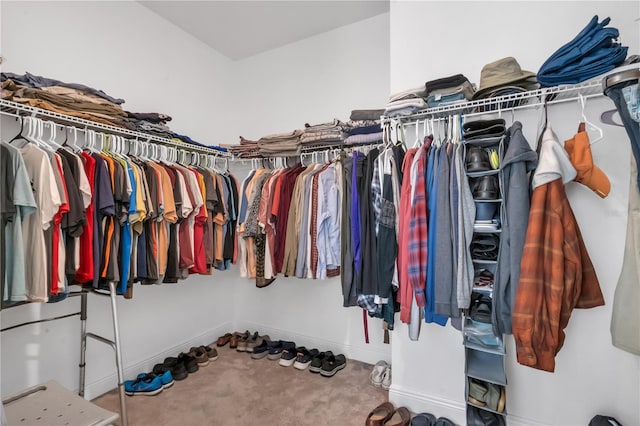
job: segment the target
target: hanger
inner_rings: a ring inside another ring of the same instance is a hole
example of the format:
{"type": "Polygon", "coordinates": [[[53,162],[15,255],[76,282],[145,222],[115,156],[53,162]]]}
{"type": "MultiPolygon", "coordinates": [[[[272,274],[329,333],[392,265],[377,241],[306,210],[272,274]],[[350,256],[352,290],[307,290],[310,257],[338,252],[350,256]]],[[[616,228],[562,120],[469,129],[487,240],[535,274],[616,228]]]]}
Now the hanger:
{"type": "Polygon", "coordinates": [[[613,110],[608,110],[601,113],[600,120],[602,123],[606,124],[621,127],[625,127],[623,126],[625,125],[620,122],[616,122],[614,118],[617,116],[618,120],[620,117],[617,109],[611,109],[613,110]]]}
{"type": "Polygon", "coordinates": [[[589,121],[588,120],[585,114],[585,106],[586,104],[584,96],[581,94],[579,94],[579,99],[581,107],[581,114],[582,120],[585,124],[587,133],[590,130],[596,133],[597,137],[594,139],[590,138],[591,142],[589,143],[593,144],[603,139],[603,130],[599,127],[589,121]]]}
{"type": "Polygon", "coordinates": [[[24,130],[24,127],[25,121],[21,116],[17,116],[16,119],[20,124],[20,129],[17,135],[16,135],[10,140],[7,142],[10,144],[16,140],[24,136],[22,134],[24,130]]]}
{"type": "MultiPolygon", "coordinates": [[[[419,148],[422,144],[422,142],[420,138],[419,127],[419,121],[418,119],[415,123],[415,134],[416,138],[413,145],[412,144],[412,148],[419,148]]],[[[425,122],[426,124],[426,119],[425,122]]]]}

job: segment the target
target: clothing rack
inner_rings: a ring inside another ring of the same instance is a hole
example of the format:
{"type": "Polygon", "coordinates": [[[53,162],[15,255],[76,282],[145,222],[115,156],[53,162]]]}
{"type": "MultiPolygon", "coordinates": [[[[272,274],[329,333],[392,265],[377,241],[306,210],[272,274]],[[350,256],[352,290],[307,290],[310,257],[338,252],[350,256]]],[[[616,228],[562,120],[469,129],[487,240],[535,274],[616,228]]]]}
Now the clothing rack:
{"type": "Polygon", "coordinates": [[[409,115],[392,117],[382,116],[381,125],[389,122],[400,123],[414,121],[424,118],[442,118],[456,114],[460,114],[467,117],[492,113],[499,113],[534,108],[540,106],[576,101],[584,99],[603,96],[601,80],[596,78],[574,85],[564,85],[541,88],[535,90],[495,97],[425,109],[409,115]]]}
{"type": "MultiPolygon", "coordinates": [[[[119,326],[116,301],[116,291],[115,282],[109,282],[109,294],[111,302],[112,314],[112,320],[114,336],[113,340],[104,337],[87,331],[88,296],[89,291],[85,289],[75,292],[69,293],[68,297],[80,297],[80,311],[75,312],[59,316],[20,323],[15,325],[0,329],[0,332],[5,332],[14,329],[29,325],[51,321],[67,318],[80,315],[81,325],[80,358],[79,369],[79,396],[84,397],[85,390],[86,366],[86,349],[87,337],[109,345],[113,349],[115,353],[118,382],[118,387],[120,410],[120,424],[123,426],[128,426],[128,421],[126,408],[122,356],[120,341],[119,326]]],[[[6,306],[2,310],[18,306],[22,306],[31,302],[6,306]]],[[[103,293],[92,291],[93,293],[101,295],[106,295],[103,293]]]]}
{"type": "Polygon", "coordinates": [[[46,118],[57,123],[79,128],[103,131],[106,133],[129,137],[144,142],[154,142],[163,145],[185,150],[227,158],[231,157],[230,153],[209,147],[177,142],[173,140],[154,135],[103,124],[88,120],[74,117],[59,113],[10,101],[4,99],[0,99],[0,114],[18,117],[29,116],[46,118]]]}

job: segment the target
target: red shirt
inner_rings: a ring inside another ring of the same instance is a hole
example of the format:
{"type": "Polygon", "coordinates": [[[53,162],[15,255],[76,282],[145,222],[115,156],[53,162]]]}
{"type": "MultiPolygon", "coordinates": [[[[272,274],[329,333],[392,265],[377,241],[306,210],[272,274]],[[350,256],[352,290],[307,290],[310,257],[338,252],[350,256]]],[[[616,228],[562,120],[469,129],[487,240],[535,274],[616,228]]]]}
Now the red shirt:
{"type": "Polygon", "coordinates": [[[94,276],[93,236],[94,220],[95,200],[93,195],[95,187],[95,170],[96,160],[87,153],[83,152],[80,154],[84,164],[84,169],[88,179],[92,195],[90,205],[85,209],[86,217],[86,224],[80,238],[80,264],[75,277],[75,281],[79,283],[85,283],[91,281],[94,276]]]}

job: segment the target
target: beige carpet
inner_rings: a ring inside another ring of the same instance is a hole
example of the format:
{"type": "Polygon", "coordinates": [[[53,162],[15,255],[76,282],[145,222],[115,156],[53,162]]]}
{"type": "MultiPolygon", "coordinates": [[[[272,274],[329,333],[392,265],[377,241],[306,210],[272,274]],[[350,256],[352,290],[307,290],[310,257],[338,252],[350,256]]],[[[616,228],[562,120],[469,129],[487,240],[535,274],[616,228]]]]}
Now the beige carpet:
{"type": "MultiPolygon", "coordinates": [[[[126,398],[129,424],[133,426],[146,425],[188,426],[219,425],[341,425],[363,425],[369,412],[388,397],[388,392],[370,384],[369,375],[373,366],[361,362],[348,360],[346,367],[330,378],[289,367],[281,367],[278,362],[266,359],[253,360],[248,353],[232,350],[227,347],[218,348],[219,358],[182,381],[176,381],[174,386],[155,396],[135,396],[126,398]]],[[[118,393],[114,390],[92,401],[100,406],[118,413],[118,393]]]]}

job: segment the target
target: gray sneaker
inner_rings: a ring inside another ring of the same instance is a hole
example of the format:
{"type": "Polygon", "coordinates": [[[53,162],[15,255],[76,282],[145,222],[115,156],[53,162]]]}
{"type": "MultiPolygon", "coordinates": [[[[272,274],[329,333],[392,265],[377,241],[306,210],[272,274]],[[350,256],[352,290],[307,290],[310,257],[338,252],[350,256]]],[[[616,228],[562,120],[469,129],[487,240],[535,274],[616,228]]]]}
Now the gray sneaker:
{"type": "MultiPolygon", "coordinates": [[[[247,330],[247,331],[238,337],[237,345],[236,350],[242,352],[246,351],[248,342],[252,337],[251,333],[247,330]]],[[[255,335],[259,334],[256,331],[255,335]]]]}
{"type": "Polygon", "coordinates": [[[247,342],[245,350],[250,353],[252,353],[255,347],[260,345],[265,341],[269,342],[271,340],[270,339],[269,335],[259,336],[257,332],[256,332],[247,342]]]}

